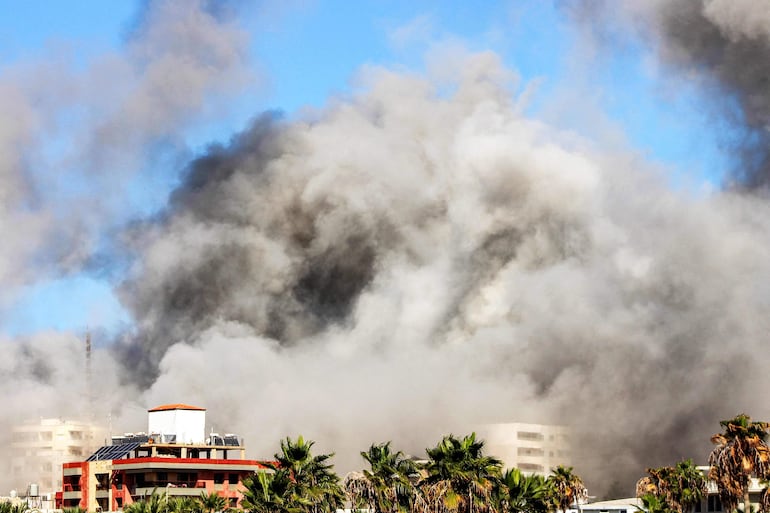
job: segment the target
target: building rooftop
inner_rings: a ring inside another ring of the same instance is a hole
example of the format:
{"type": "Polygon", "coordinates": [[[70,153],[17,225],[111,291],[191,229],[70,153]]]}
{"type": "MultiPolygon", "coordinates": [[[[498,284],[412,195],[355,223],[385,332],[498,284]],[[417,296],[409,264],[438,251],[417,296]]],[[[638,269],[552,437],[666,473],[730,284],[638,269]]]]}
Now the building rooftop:
{"type": "Polygon", "coordinates": [[[206,411],[205,408],[184,404],[179,403],[162,405],[153,408],[148,410],[148,412],[168,411],[173,410],[183,410],[202,411],[206,411]]]}

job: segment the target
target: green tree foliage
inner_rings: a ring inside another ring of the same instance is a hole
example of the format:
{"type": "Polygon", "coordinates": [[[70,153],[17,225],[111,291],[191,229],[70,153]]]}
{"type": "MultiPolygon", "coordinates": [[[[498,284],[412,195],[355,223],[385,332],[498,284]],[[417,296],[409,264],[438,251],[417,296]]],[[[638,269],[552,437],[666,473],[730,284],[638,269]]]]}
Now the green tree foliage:
{"type": "Polygon", "coordinates": [[[243,504],[246,509],[259,513],[275,512],[294,513],[332,513],[344,503],[344,495],[339,482],[339,478],[333,470],[333,466],[329,461],[333,454],[313,455],[311,450],[314,443],[299,436],[296,442],[288,438],[281,441],[281,452],[275,454],[275,461],[265,463],[272,473],[259,472],[244,482],[246,489],[243,504]]]}
{"type": "MultiPolygon", "coordinates": [[[[29,510],[25,503],[13,503],[8,501],[6,502],[0,502],[0,513],[24,513],[29,510]]],[[[74,510],[83,510],[80,508],[71,508],[74,510]]],[[[80,511],[75,513],[81,513],[80,511]]]]}
{"type": "Polygon", "coordinates": [[[242,505],[244,509],[256,513],[297,513],[305,511],[305,507],[310,505],[309,501],[302,500],[302,498],[295,496],[295,489],[288,469],[278,469],[271,472],[258,472],[244,481],[245,490],[242,505]]]}
{"type": "Polygon", "coordinates": [[[167,513],[168,509],[168,498],[164,495],[157,493],[157,491],[153,491],[152,495],[128,505],[123,508],[124,513],[167,513]]]}
{"type": "MultiPolygon", "coordinates": [[[[201,498],[185,497],[170,497],[161,491],[155,490],[151,495],[142,499],[126,505],[122,508],[124,513],[215,513],[226,511],[227,500],[220,497],[217,503],[223,505],[214,509],[204,509],[201,498]]],[[[206,492],[202,492],[202,497],[205,493],[206,492]]],[[[211,495],[216,496],[213,492],[211,495]]]]}
{"type": "Polygon", "coordinates": [[[516,468],[506,470],[495,484],[493,493],[495,508],[500,513],[544,513],[548,511],[551,500],[550,487],[542,475],[527,475],[516,468]]]}
{"type": "Polygon", "coordinates": [[[558,466],[552,469],[552,474],[546,479],[551,489],[553,504],[558,510],[565,512],[571,505],[575,504],[579,507],[588,497],[587,490],[581,478],[573,472],[573,467],[558,466]]]}
{"type": "Polygon", "coordinates": [[[651,493],[646,493],[639,497],[642,503],[642,508],[638,508],[640,513],[674,513],[661,497],[651,493]]]}
{"type": "Polygon", "coordinates": [[[732,419],[720,421],[725,432],[714,435],[711,440],[717,447],[713,449],[709,458],[710,471],[709,476],[717,485],[723,506],[729,511],[735,509],[742,499],[746,513],[751,511],[749,488],[752,476],[767,481],[770,476],[770,449],[767,442],[769,424],[765,422],[753,422],[748,415],[742,414],[732,419]]]}
{"type": "Polygon", "coordinates": [[[201,504],[197,498],[189,497],[168,497],[166,501],[166,513],[204,513],[201,504]]]}
{"type": "Polygon", "coordinates": [[[483,441],[476,440],[476,434],[472,434],[459,439],[451,435],[446,436],[433,448],[427,449],[428,461],[424,468],[426,475],[420,482],[420,488],[425,501],[433,512],[468,513],[493,511],[492,492],[501,472],[501,463],[498,459],[483,455],[483,441]]]}
{"type": "Polygon", "coordinates": [[[344,488],[349,497],[354,508],[365,508],[377,513],[409,512],[413,509],[417,498],[417,492],[413,483],[420,477],[415,462],[404,457],[401,451],[393,452],[390,447],[390,442],[379,444],[374,444],[366,451],[360,453],[370,468],[363,471],[349,474],[344,481],[344,488]]]}
{"type": "Polygon", "coordinates": [[[207,495],[204,490],[196,500],[199,509],[205,513],[218,513],[227,509],[229,504],[227,499],[218,495],[215,491],[207,495]]]}
{"type": "Polygon", "coordinates": [[[678,463],[672,467],[668,466],[646,469],[649,475],[639,480],[636,489],[637,496],[641,499],[648,495],[653,495],[665,506],[667,510],[676,513],[683,513],[689,511],[702,500],[706,493],[706,479],[701,471],[689,459],[678,463]]]}

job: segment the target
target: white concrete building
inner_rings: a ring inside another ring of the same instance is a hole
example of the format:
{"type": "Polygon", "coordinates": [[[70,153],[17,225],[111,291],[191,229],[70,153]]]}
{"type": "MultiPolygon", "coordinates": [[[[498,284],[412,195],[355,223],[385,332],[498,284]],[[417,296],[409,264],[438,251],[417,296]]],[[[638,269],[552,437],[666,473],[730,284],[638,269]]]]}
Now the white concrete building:
{"type": "Polygon", "coordinates": [[[485,441],[485,453],[498,458],[502,460],[505,468],[515,467],[527,473],[548,474],[552,468],[558,465],[571,466],[570,431],[567,426],[523,423],[497,423],[483,425],[476,429],[477,435],[485,441]]]}
{"type": "Polygon", "coordinates": [[[12,430],[12,455],[10,463],[10,471],[14,489],[18,490],[19,495],[26,495],[30,485],[35,484],[41,496],[54,492],[62,487],[62,463],[83,459],[105,443],[108,434],[106,428],[87,422],[49,418],[17,425],[12,430]]]}

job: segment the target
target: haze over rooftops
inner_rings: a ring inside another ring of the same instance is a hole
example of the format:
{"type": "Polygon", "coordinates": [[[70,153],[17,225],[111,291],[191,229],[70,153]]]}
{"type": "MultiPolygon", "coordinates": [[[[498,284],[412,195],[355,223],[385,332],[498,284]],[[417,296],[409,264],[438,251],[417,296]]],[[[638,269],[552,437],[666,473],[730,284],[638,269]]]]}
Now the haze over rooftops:
{"type": "Polygon", "coordinates": [[[204,408],[180,403],[171,404],[161,405],[154,408],[148,410],[148,412],[153,412],[175,410],[184,410],[203,411],[207,410],[204,408]]]}

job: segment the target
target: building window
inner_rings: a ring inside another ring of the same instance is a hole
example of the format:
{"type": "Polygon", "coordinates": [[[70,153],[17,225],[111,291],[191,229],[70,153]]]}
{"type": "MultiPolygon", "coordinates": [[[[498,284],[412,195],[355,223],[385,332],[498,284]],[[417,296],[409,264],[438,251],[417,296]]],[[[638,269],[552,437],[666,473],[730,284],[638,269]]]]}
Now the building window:
{"type": "Polygon", "coordinates": [[[544,435],[541,433],[520,431],[516,433],[519,440],[525,440],[540,441],[544,439],[544,435]]]}
{"type": "Polygon", "coordinates": [[[229,473],[228,480],[230,485],[235,485],[238,483],[239,479],[239,475],[236,473],[231,473],[230,475],[229,473]]]}
{"type": "Polygon", "coordinates": [[[224,474],[222,473],[214,473],[214,484],[223,484],[224,482],[224,474]]]}
{"type": "Polygon", "coordinates": [[[523,471],[530,472],[543,472],[544,468],[542,465],[535,464],[529,463],[520,463],[519,465],[518,463],[518,468],[523,471]]]}
{"type": "Polygon", "coordinates": [[[166,472],[158,472],[157,475],[157,479],[159,483],[160,484],[164,485],[168,483],[168,473],[166,472]]]}
{"type": "Polygon", "coordinates": [[[702,506],[701,501],[698,501],[694,506],[694,512],[697,513],[701,513],[702,511],[702,506]]]}
{"type": "Polygon", "coordinates": [[[710,495],[708,498],[708,509],[707,507],[708,512],[715,512],[722,511],[722,507],[720,498],[716,495],[710,495]]]}
{"type": "Polygon", "coordinates": [[[522,447],[517,448],[517,454],[520,456],[544,456],[544,450],[540,448],[522,447]]]}

